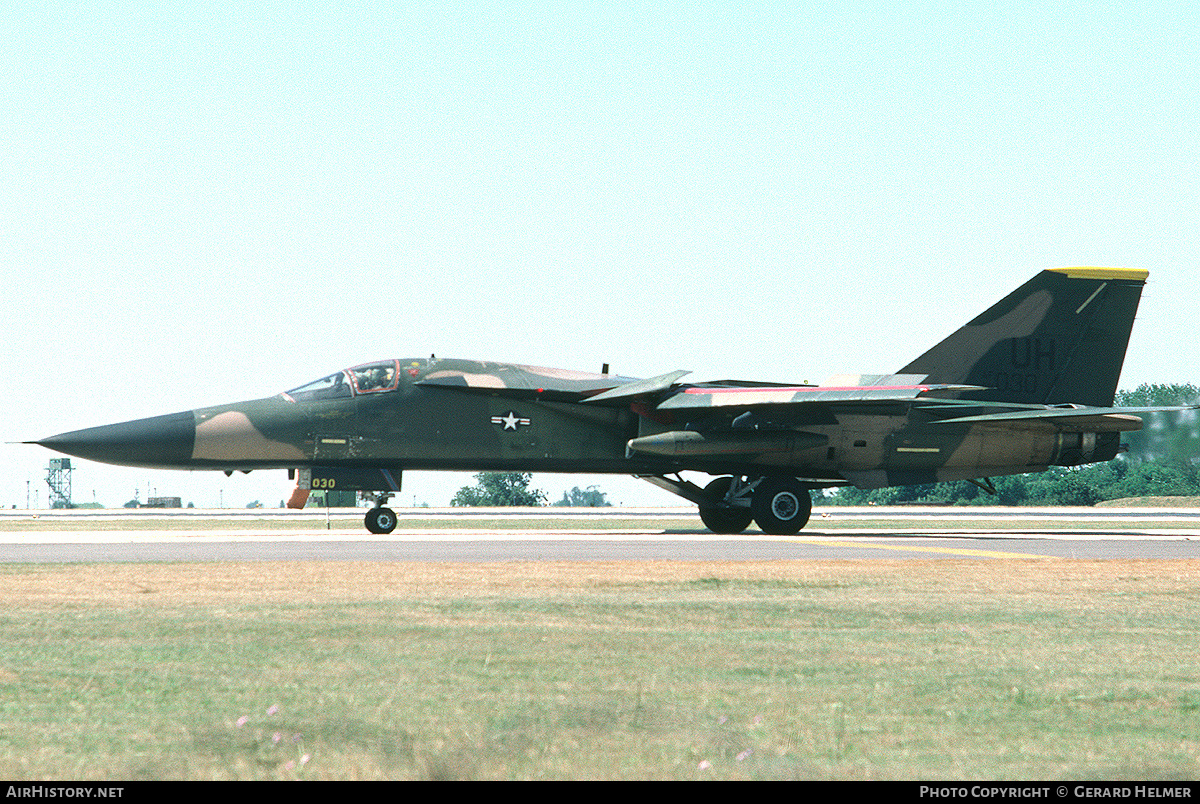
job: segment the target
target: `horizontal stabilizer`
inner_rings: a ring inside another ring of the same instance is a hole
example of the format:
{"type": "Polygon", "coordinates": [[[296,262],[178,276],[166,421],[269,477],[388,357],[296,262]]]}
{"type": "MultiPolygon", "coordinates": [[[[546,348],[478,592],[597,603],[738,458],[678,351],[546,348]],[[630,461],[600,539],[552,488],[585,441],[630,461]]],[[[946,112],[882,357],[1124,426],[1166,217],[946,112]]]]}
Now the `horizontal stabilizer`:
{"type": "MultiPolygon", "coordinates": [[[[1001,427],[1013,427],[1028,426],[1043,427],[1047,426],[1059,429],[1084,430],[1095,432],[1124,432],[1141,430],[1143,420],[1135,413],[1158,412],[1170,409],[1156,408],[1084,408],[1073,409],[1049,409],[1012,411],[943,419],[939,423],[990,425],[1001,427]]],[[[1188,408],[1175,408],[1181,410],[1188,408]]]]}

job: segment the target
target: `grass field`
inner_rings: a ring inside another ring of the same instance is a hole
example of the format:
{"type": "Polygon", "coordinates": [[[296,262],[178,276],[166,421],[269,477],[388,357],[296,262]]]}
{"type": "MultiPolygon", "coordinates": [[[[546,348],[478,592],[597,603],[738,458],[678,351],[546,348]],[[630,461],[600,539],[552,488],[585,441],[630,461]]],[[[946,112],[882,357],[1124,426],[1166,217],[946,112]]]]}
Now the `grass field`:
{"type": "Polygon", "coordinates": [[[347,562],[111,565],[0,565],[0,777],[12,779],[428,779],[1087,779],[1195,778],[1200,769],[1200,666],[1194,648],[1200,618],[1200,571],[1192,561],[1046,561],[664,562],[453,564],[347,562]]]}

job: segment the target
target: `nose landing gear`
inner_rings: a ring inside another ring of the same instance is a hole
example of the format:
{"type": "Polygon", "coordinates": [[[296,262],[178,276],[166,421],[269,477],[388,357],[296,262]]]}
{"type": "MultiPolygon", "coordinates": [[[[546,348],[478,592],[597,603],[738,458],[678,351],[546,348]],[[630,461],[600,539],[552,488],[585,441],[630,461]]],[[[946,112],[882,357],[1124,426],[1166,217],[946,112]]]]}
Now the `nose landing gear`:
{"type": "Polygon", "coordinates": [[[312,466],[296,469],[297,491],[294,495],[299,504],[303,504],[300,493],[306,498],[309,490],[359,492],[360,498],[371,501],[375,505],[367,513],[364,520],[367,530],[374,534],[387,534],[392,532],[398,523],[396,513],[385,506],[389,499],[400,491],[402,474],[401,467],[312,466]]]}
{"type": "Polygon", "coordinates": [[[375,506],[368,511],[365,517],[365,525],[368,531],[373,534],[389,534],[395,529],[397,522],[396,513],[391,509],[384,506],[391,495],[383,492],[375,497],[375,506]]]}

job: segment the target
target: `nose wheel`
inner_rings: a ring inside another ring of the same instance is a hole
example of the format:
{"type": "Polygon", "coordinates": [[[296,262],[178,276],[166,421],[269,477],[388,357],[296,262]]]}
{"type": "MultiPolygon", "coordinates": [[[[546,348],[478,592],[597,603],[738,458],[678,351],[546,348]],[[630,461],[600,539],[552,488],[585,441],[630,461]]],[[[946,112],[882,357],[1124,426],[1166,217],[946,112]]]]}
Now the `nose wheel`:
{"type": "Polygon", "coordinates": [[[365,517],[365,525],[368,531],[373,534],[389,534],[396,528],[397,520],[395,512],[389,508],[385,507],[392,494],[384,492],[374,496],[375,506],[368,511],[365,517]]]}
{"type": "Polygon", "coordinates": [[[384,507],[377,507],[369,510],[365,517],[365,524],[368,531],[374,534],[387,534],[392,532],[396,528],[397,520],[395,513],[391,509],[384,507]]]}

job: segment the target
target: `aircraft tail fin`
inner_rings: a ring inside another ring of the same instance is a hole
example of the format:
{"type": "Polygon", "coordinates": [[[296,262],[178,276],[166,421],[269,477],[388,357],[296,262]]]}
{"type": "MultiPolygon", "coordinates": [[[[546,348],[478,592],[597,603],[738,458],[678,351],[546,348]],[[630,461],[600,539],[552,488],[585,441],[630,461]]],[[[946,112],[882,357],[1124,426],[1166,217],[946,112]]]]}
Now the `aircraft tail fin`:
{"type": "Polygon", "coordinates": [[[965,398],[1011,403],[1048,405],[1072,403],[1103,407],[1112,405],[1134,319],[1148,271],[1122,268],[1059,268],[1042,271],[1011,294],[903,368],[897,373],[926,375],[927,382],[984,386],[985,390],[963,394],[965,398]]]}

